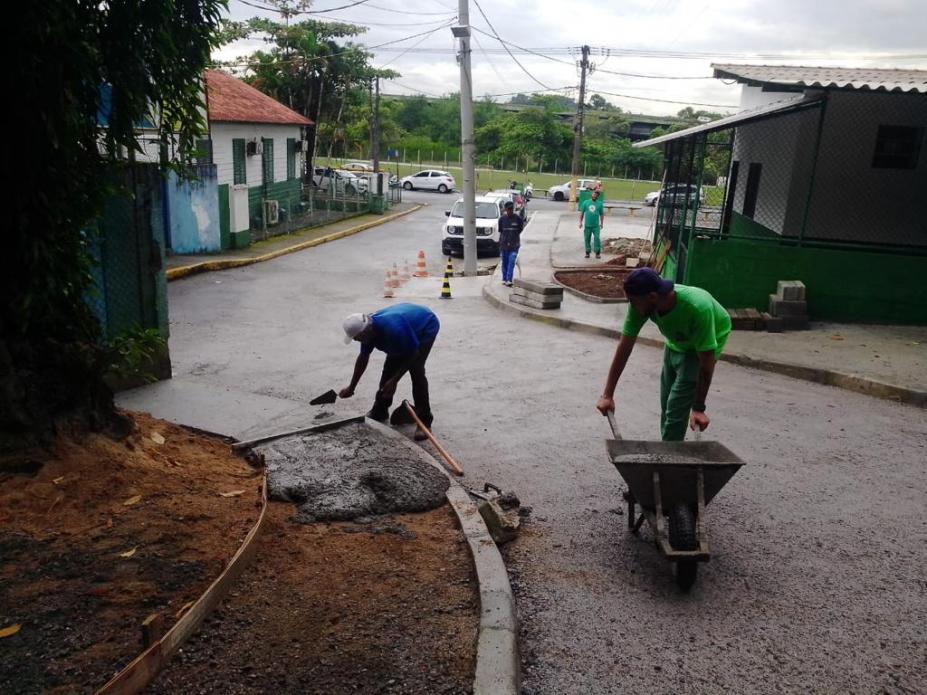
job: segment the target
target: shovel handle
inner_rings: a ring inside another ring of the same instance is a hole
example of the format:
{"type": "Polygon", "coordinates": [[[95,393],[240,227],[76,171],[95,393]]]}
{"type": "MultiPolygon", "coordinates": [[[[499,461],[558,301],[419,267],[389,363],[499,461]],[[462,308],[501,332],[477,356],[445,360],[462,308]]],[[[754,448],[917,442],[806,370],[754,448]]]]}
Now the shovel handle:
{"type": "Polygon", "coordinates": [[[437,440],[417,415],[415,411],[407,401],[403,401],[403,404],[406,408],[408,412],[415,421],[419,429],[425,434],[429,441],[433,444],[454,474],[460,476],[464,476],[464,471],[437,440]]]}
{"type": "Polygon", "coordinates": [[[622,438],[619,432],[614,412],[613,410],[606,411],[606,416],[613,435],[614,439],[619,440],[622,438]]]}

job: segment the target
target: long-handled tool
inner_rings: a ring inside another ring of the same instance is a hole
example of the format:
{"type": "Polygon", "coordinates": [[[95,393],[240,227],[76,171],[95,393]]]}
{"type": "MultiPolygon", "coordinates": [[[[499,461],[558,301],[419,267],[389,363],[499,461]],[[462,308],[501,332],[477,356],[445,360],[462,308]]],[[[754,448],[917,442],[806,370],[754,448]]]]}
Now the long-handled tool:
{"type": "MultiPolygon", "coordinates": [[[[453,473],[459,476],[465,475],[463,470],[437,440],[420,419],[412,406],[407,400],[403,400],[402,404],[397,410],[404,408],[420,430],[425,434],[428,439],[435,447],[446,462],[453,473]]],[[[391,418],[391,423],[396,424],[405,418],[398,417],[395,410],[391,418]]]]}

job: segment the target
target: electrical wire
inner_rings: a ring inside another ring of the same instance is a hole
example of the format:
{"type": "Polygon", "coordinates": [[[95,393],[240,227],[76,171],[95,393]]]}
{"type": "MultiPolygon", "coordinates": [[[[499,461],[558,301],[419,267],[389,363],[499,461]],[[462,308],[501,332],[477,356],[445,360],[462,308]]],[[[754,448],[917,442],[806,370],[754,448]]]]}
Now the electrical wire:
{"type": "Polygon", "coordinates": [[[403,10],[385,7],[368,3],[366,7],[388,12],[399,14],[405,14],[417,16],[448,14],[445,12],[427,12],[403,10]]]}
{"type": "MultiPolygon", "coordinates": [[[[346,18],[334,17],[329,16],[324,19],[362,26],[383,27],[418,27],[423,26],[423,22],[401,22],[397,23],[385,22],[373,22],[365,20],[358,21],[346,18]]],[[[448,21],[456,20],[456,14],[449,13],[442,20],[433,20],[429,22],[425,22],[424,25],[428,25],[440,22],[441,23],[448,21]]]]}
{"type": "Polygon", "coordinates": [[[653,97],[636,96],[632,95],[614,93],[597,89],[592,92],[602,95],[646,101],[650,101],[666,103],[695,106],[701,106],[717,108],[734,109],[740,108],[738,105],[728,104],[721,104],[703,103],[691,101],[685,101],[671,100],[653,97]]]}
{"type": "Polygon", "coordinates": [[[474,33],[473,38],[479,49],[485,57],[487,62],[503,86],[507,88],[509,87],[507,80],[501,74],[488,54],[476,35],[474,33]]]}
{"type": "Polygon", "coordinates": [[[523,66],[509,49],[505,42],[501,39],[479,3],[478,0],[473,0],[479,12],[489,27],[494,36],[505,49],[508,54],[512,59],[526,75],[536,83],[545,89],[550,90],[551,88],[539,80],[523,66]]]}
{"type": "MultiPolygon", "coordinates": [[[[411,50],[426,40],[432,35],[438,31],[445,29],[448,25],[448,23],[443,23],[427,33],[419,39],[419,41],[381,65],[378,69],[383,69],[388,65],[398,60],[408,53],[411,50]]],[[[456,15],[451,23],[456,22],[456,15]]]]}

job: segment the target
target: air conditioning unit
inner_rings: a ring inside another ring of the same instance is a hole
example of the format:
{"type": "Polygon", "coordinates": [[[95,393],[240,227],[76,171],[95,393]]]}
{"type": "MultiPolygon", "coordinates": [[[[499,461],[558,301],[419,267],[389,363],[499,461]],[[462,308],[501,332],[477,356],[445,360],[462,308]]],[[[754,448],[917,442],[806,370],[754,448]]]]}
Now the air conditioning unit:
{"type": "Polygon", "coordinates": [[[279,223],[279,201],[275,200],[264,200],[264,209],[265,223],[268,225],[274,225],[279,223]]]}
{"type": "Polygon", "coordinates": [[[247,142],[246,147],[246,154],[249,156],[260,155],[263,151],[263,142],[255,138],[247,142]]]}

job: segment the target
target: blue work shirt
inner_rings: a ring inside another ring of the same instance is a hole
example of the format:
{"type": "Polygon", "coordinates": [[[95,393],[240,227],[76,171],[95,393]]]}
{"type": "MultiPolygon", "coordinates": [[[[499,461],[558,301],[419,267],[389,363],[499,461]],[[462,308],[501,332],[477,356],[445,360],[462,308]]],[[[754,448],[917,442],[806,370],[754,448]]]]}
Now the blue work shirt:
{"type": "Polygon", "coordinates": [[[380,310],[370,316],[375,333],[375,340],[370,344],[362,344],[360,349],[362,354],[370,354],[375,347],[388,355],[413,355],[418,351],[421,345],[434,340],[438,333],[440,326],[437,316],[428,308],[410,303],[401,303],[380,310]]]}

